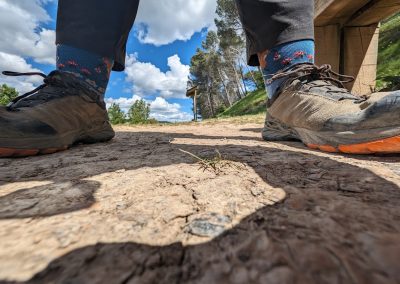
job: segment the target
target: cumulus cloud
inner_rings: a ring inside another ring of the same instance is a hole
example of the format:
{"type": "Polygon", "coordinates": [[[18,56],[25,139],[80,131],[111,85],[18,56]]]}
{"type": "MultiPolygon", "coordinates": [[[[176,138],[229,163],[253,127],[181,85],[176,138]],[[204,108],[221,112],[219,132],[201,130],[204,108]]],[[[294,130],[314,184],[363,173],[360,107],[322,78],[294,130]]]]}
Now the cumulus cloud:
{"type": "Polygon", "coordinates": [[[141,62],[137,60],[137,56],[133,54],[127,56],[125,74],[126,72],[126,81],[133,84],[133,92],[137,95],[142,96],[158,94],[162,97],[167,98],[185,98],[187,81],[189,74],[189,66],[182,64],[178,55],[174,55],[168,58],[168,65],[170,70],[164,73],[157,67],[150,63],[141,62]]]}
{"type": "Polygon", "coordinates": [[[157,45],[163,45],[171,43],[176,40],[187,40],[191,38],[194,33],[202,30],[203,28],[213,26],[215,16],[216,4],[216,0],[170,0],[166,1],[154,0],[145,0],[140,2],[138,14],[136,21],[136,34],[139,40],[143,43],[147,43],[157,45]]]}
{"type": "MultiPolygon", "coordinates": [[[[174,103],[170,103],[162,97],[158,97],[152,101],[146,100],[146,102],[150,104],[150,111],[151,109],[150,117],[155,119],[159,121],[167,121],[174,122],[189,121],[192,119],[192,115],[181,110],[181,105],[174,103]]],[[[112,103],[118,104],[123,111],[127,113],[132,104],[136,101],[141,99],[141,97],[135,95],[130,98],[126,98],[122,97],[118,98],[106,98],[105,101],[108,109],[112,103]]]]}
{"type": "Polygon", "coordinates": [[[52,20],[42,5],[49,2],[49,0],[0,0],[0,50],[1,52],[24,57],[31,57],[35,61],[39,63],[50,64],[55,64],[55,31],[40,28],[40,24],[52,20]]]}
{"type": "MultiPolygon", "coordinates": [[[[0,51],[0,70],[9,70],[19,72],[42,72],[37,69],[32,67],[32,65],[28,64],[22,57],[15,55],[8,54],[0,51]]],[[[29,91],[35,88],[38,84],[42,83],[42,77],[38,76],[18,77],[12,77],[0,75],[0,84],[6,84],[15,88],[20,93],[24,93],[29,91]]]]}
{"type": "Polygon", "coordinates": [[[181,107],[179,104],[175,103],[168,103],[165,99],[161,97],[157,97],[155,100],[150,103],[151,117],[152,117],[159,121],[170,121],[174,122],[183,121],[189,121],[193,118],[191,114],[181,111],[181,107]]]}

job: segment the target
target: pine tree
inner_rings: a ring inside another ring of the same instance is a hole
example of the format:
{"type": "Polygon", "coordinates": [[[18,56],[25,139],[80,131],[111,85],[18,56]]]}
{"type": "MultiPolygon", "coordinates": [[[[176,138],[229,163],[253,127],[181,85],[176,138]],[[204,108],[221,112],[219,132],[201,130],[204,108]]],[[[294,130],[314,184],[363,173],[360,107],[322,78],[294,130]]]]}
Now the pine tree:
{"type": "Polygon", "coordinates": [[[245,96],[249,90],[263,88],[262,75],[258,70],[253,70],[248,67],[245,57],[246,52],[244,31],[240,19],[238,10],[234,0],[217,0],[217,6],[215,23],[218,31],[209,31],[201,46],[196,52],[191,61],[191,79],[199,88],[198,107],[203,118],[208,118],[216,116],[223,110],[245,96]]]}
{"type": "Polygon", "coordinates": [[[150,104],[146,103],[146,101],[142,99],[135,101],[135,102],[130,108],[128,112],[128,121],[133,124],[145,123],[149,120],[150,110],[150,104]]]}
{"type": "Polygon", "coordinates": [[[126,116],[124,112],[121,109],[119,105],[120,104],[112,103],[110,107],[108,109],[108,113],[110,121],[113,124],[122,124],[126,122],[126,116]]]}

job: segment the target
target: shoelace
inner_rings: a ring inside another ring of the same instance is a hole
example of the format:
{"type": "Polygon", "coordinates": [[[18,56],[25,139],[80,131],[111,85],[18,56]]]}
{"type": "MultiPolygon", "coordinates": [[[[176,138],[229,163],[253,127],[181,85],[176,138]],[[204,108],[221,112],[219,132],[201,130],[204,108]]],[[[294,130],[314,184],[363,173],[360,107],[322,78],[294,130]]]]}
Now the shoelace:
{"type": "Polygon", "coordinates": [[[295,66],[287,71],[280,72],[272,76],[266,83],[271,83],[275,80],[286,77],[293,77],[294,80],[298,79],[312,75],[315,75],[318,79],[322,80],[331,81],[337,84],[342,88],[345,88],[344,84],[349,83],[355,80],[353,76],[349,76],[340,74],[333,71],[331,65],[325,64],[320,67],[314,64],[300,64],[295,66]],[[292,76],[296,74],[298,76],[292,76]],[[302,73],[299,75],[300,71],[302,73]]]}
{"type": "MultiPolygon", "coordinates": [[[[7,106],[8,108],[22,99],[34,94],[40,90],[44,88],[49,84],[45,82],[45,83],[39,86],[33,90],[21,95],[20,95],[11,101],[7,106]]],[[[20,76],[42,76],[45,80],[48,76],[40,72],[29,72],[23,73],[19,72],[7,71],[3,71],[2,74],[6,76],[15,76],[13,77],[20,76]]]]}

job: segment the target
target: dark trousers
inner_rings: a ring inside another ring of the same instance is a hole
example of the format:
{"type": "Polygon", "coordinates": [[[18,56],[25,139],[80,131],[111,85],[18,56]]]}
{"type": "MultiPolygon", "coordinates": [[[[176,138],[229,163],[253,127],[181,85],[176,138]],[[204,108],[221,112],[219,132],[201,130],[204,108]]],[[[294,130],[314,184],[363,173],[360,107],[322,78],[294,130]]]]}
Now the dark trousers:
{"type": "MultiPolygon", "coordinates": [[[[126,43],[137,13],[139,0],[59,0],[56,36],[56,43],[69,45],[99,54],[114,59],[113,70],[118,71],[124,70],[126,48],[126,43]]],[[[314,13],[314,0],[236,0],[247,39],[249,65],[257,66],[259,64],[257,54],[280,44],[301,39],[314,39],[313,21],[314,13]]]]}

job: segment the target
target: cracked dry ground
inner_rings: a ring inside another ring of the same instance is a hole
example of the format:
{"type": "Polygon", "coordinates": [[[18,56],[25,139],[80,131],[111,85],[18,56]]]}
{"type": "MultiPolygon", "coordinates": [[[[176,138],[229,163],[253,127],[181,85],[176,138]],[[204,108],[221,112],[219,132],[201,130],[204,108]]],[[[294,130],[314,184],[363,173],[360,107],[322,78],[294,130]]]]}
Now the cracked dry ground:
{"type": "Polygon", "coordinates": [[[260,140],[260,124],[231,124],[225,123],[172,126],[131,127],[118,127],[116,139],[108,143],[95,145],[80,145],[66,152],[23,159],[0,159],[0,283],[192,283],[399,283],[400,279],[400,160],[400,156],[370,157],[354,157],[321,153],[306,149],[299,142],[267,143],[260,140]],[[195,159],[178,149],[186,150],[200,157],[214,157],[216,148],[229,161],[219,174],[209,170],[201,170],[195,159]]]}

